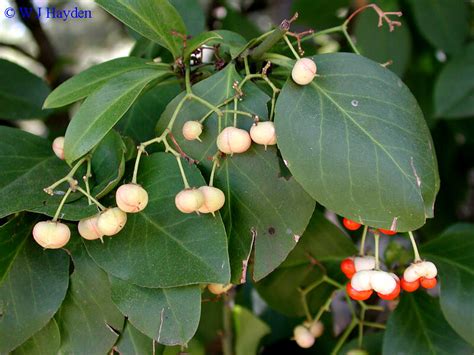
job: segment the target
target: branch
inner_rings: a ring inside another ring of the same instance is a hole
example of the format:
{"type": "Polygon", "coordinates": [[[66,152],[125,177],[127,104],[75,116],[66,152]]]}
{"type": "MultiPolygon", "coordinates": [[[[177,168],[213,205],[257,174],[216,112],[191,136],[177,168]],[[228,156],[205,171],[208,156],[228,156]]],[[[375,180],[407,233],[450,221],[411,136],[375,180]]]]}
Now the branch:
{"type": "Polygon", "coordinates": [[[36,61],[37,59],[36,57],[28,52],[24,49],[17,45],[8,43],[0,42],[0,47],[5,47],[10,48],[36,61]]]}

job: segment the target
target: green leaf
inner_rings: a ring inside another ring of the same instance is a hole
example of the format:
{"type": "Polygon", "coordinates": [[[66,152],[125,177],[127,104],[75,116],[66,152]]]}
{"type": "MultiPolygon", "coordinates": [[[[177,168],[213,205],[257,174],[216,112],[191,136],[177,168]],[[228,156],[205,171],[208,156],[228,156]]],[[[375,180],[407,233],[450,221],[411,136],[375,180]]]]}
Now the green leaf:
{"type": "MultiPolygon", "coordinates": [[[[127,322],[116,346],[117,350],[121,355],[153,355],[153,344],[155,341],[145,335],[138,330],[128,321],[127,322]]],[[[164,347],[160,345],[155,345],[155,354],[161,354],[164,347]]]]}
{"type": "Polygon", "coordinates": [[[318,1],[310,0],[296,0],[292,2],[292,13],[297,12],[299,13],[298,22],[312,27],[313,29],[318,30],[335,26],[340,25],[342,21],[339,14],[340,12],[344,13],[345,10],[349,9],[351,4],[349,0],[318,1]]]}
{"type": "MultiPolygon", "coordinates": [[[[275,269],[286,257],[296,244],[296,240],[303,232],[314,209],[314,202],[293,179],[287,180],[281,176],[278,158],[275,147],[269,147],[266,152],[263,147],[255,145],[245,153],[223,158],[215,176],[215,185],[226,194],[226,203],[221,211],[229,237],[232,271],[232,281],[236,283],[243,282],[246,272],[246,267],[255,237],[254,277],[257,281],[275,269]]],[[[193,158],[199,161],[199,165],[206,174],[210,174],[212,163],[207,159],[218,151],[215,142],[219,126],[217,115],[213,114],[205,121],[203,133],[200,137],[202,142],[185,140],[182,134],[182,125],[188,120],[198,120],[210,110],[197,101],[186,101],[177,117],[172,132],[180,147],[193,158]]],[[[228,65],[225,69],[193,86],[194,93],[213,104],[217,105],[235,94],[232,83],[243,80],[232,65],[228,65]]],[[[251,82],[243,87],[245,95],[243,101],[239,102],[238,109],[257,115],[263,120],[268,116],[267,103],[270,98],[251,82]]],[[[157,131],[162,132],[166,127],[184,93],[176,98],[169,104],[158,123],[157,131]]],[[[238,116],[239,127],[249,129],[254,120],[244,116],[238,116]]],[[[222,127],[231,125],[233,121],[233,114],[225,113],[221,120],[222,127]]],[[[233,110],[233,102],[221,109],[233,110]]]]}
{"type": "Polygon", "coordinates": [[[81,241],[81,237],[77,233],[73,233],[71,240],[67,246],[74,262],[74,271],[70,278],[70,287],[63,303],[56,317],[61,333],[61,353],[68,354],[103,354],[108,353],[118,338],[118,333],[123,327],[124,320],[121,314],[112,302],[109,281],[106,273],[99,269],[87,253],[81,241]]]}
{"type": "Polygon", "coordinates": [[[111,60],[91,67],[66,81],[56,88],[46,99],[44,103],[44,108],[52,108],[65,106],[88,96],[105,84],[108,81],[124,73],[135,70],[154,67],[146,64],[148,60],[132,57],[124,57],[111,60]]]}
{"type": "Polygon", "coordinates": [[[139,95],[150,82],[169,74],[165,71],[159,71],[151,69],[141,69],[122,74],[112,79],[86,99],[73,118],[66,131],[64,151],[67,162],[72,162],[79,158],[91,150],[113,127],[127,111],[139,95]]]}
{"type": "Polygon", "coordinates": [[[259,344],[262,338],[271,332],[270,327],[256,316],[250,311],[236,304],[233,309],[233,315],[235,327],[235,354],[239,355],[258,354],[259,344]]]}
{"type": "Polygon", "coordinates": [[[209,42],[210,45],[216,44],[220,44],[220,48],[224,51],[228,51],[234,60],[242,51],[242,49],[246,47],[247,40],[238,33],[226,30],[218,30],[214,32],[220,35],[223,39],[209,42]]]}
{"type": "MultiPolygon", "coordinates": [[[[85,242],[89,252],[99,265],[110,274],[127,281],[144,287],[171,287],[202,283],[229,283],[229,264],[227,250],[227,241],[223,224],[219,216],[190,214],[182,214],[175,206],[174,200],[177,193],[183,189],[183,183],[176,160],[172,155],[164,153],[157,153],[141,160],[138,178],[138,182],[148,191],[149,203],[145,210],[137,214],[129,214],[126,226],[116,237],[104,239],[103,245],[100,241],[85,242]]],[[[204,180],[196,167],[185,164],[185,172],[191,186],[199,187],[205,184],[204,180]]]]}
{"type": "Polygon", "coordinates": [[[474,292],[474,224],[456,224],[445,231],[437,238],[422,246],[421,250],[422,256],[434,262],[438,268],[440,284],[440,300],[441,308],[447,320],[454,330],[474,346],[474,335],[472,330],[474,329],[474,302],[472,296],[474,292]]]}
{"type": "Polygon", "coordinates": [[[340,215],[374,227],[402,231],[415,230],[423,225],[427,217],[433,217],[433,207],[439,184],[436,158],[430,133],[417,102],[408,89],[395,74],[376,63],[361,56],[347,53],[336,53],[312,57],[318,66],[319,75],[308,86],[299,86],[290,79],[286,82],[277,101],[275,118],[279,147],[291,173],[307,192],[321,204],[340,215]]]}
{"type": "MultiPolygon", "coordinates": [[[[93,215],[98,212],[97,206],[93,204],[89,205],[87,199],[88,198],[83,197],[75,201],[65,203],[63,207],[59,216],[59,220],[72,221],[78,221],[82,219],[93,215]]],[[[55,214],[58,207],[59,203],[56,199],[51,199],[47,196],[47,200],[44,201],[42,206],[30,208],[27,208],[27,211],[31,212],[45,215],[53,218],[55,214]]]]}
{"type": "MultiPolygon", "coordinates": [[[[7,275],[0,287],[0,353],[9,352],[22,344],[46,325],[56,312],[64,298],[68,285],[69,258],[64,250],[43,250],[33,240],[31,236],[32,227],[32,221],[26,217],[20,216],[14,218],[7,224],[0,227],[0,240],[11,238],[16,239],[15,256],[11,254],[13,248],[0,249],[0,261],[8,260],[9,267],[7,275]],[[15,233],[12,237],[12,227],[15,227],[15,233]]],[[[2,262],[3,268],[6,263],[2,262]]]]}
{"type": "MultiPolygon", "coordinates": [[[[350,239],[341,230],[326,219],[322,213],[316,211],[299,242],[286,259],[276,270],[255,285],[258,292],[270,307],[286,315],[293,316],[303,316],[305,313],[299,288],[305,288],[321,280],[323,275],[321,268],[311,263],[311,257],[327,266],[331,276],[340,276],[339,267],[339,262],[346,257],[356,253],[354,245],[350,239]]],[[[308,305],[311,311],[317,311],[331,294],[334,288],[322,283],[307,295],[308,305]]]]}
{"type": "Polygon", "coordinates": [[[125,169],[125,158],[124,154],[126,149],[125,145],[120,135],[116,131],[112,130],[105,136],[94,151],[91,161],[92,173],[92,177],[95,183],[92,193],[96,198],[100,198],[104,196],[117,186],[123,176],[125,169]]]}
{"type": "Polygon", "coordinates": [[[173,35],[173,31],[182,34],[186,34],[186,28],[182,19],[176,9],[170,4],[168,0],[97,0],[97,3],[107,11],[124,23],[142,35],[166,48],[173,54],[174,58],[179,57],[182,53],[182,39],[178,36],[173,35]]]}
{"type": "Polygon", "coordinates": [[[0,58],[0,74],[2,79],[0,85],[0,118],[5,119],[20,119],[41,118],[46,116],[52,112],[49,110],[42,110],[42,104],[44,100],[49,94],[50,90],[46,83],[43,80],[22,67],[16,64],[0,58]]]}
{"type": "Polygon", "coordinates": [[[409,0],[416,23],[421,33],[435,48],[440,49],[450,54],[456,53],[461,49],[464,42],[469,33],[469,17],[468,4],[462,0],[409,0]]]}
{"type": "MultiPolygon", "coordinates": [[[[0,218],[21,211],[42,208],[45,204],[58,205],[62,195],[48,196],[43,189],[67,174],[69,170],[67,165],[53,154],[50,142],[44,139],[18,129],[0,126],[0,195],[2,199],[0,206],[0,218]]],[[[66,185],[61,185],[58,190],[62,189],[66,185]]]]}
{"type": "Polygon", "coordinates": [[[127,112],[117,124],[117,129],[123,134],[132,138],[137,142],[142,142],[147,141],[155,137],[154,129],[159,118],[166,106],[174,97],[178,95],[181,90],[180,86],[175,83],[170,83],[164,82],[159,84],[142,95],[136,100],[127,112]]]}
{"type": "Polygon", "coordinates": [[[184,50],[184,54],[183,56],[185,61],[189,60],[189,59],[194,51],[210,41],[214,41],[222,39],[222,38],[218,33],[214,32],[205,32],[187,41],[187,44],[185,49],[184,50]]]}
{"type": "Polygon", "coordinates": [[[60,335],[58,326],[54,318],[47,323],[48,324],[19,347],[15,349],[12,353],[12,355],[54,355],[58,354],[59,349],[60,345],[60,335]]]}
{"type": "Polygon", "coordinates": [[[400,302],[395,310],[391,315],[388,321],[384,337],[383,350],[383,355],[400,354],[472,354],[473,348],[463,341],[452,329],[443,317],[439,306],[439,302],[422,291],[412,294],[403,294],[400,302]]]}
{"type": "Polygon", "coordinates": [[[206,18],[203,9],[198,0],[170,0],[170,2],[176,9],[181,16],[187,29],[187,34],[193,36],[197,35],[205,30],[205,24],[206,18]]]}
{"type": "Polygon", "coordinates": [[[7,276],[16,258],[21,251],[27,239],[30,235],[31,228],[30,224],[34,220],[23,215],[12,219],[0,227],[0,286],[7,276]]]}
{"type": "MultiPolygon", "coordinates": [[[[376,12],[369,9],[357,16],[354,28],[354,34],[357,40],[357,47],[363,55],[379,63],[385,63],[392,60],[392,63],[387,67],[399,76],[403,76],[411,57],[412,46],[411,35],[409,28],[403,18],[396,20],[401,22],[402,26],[396,28],[390,33],[389,26],[385,24],[381,27],[377,27],[378,20],[378,16],[376,12]]],[[[380,0],[375,2],[385,11],[399,11],[400,8],[397,0],[380,0]]]]}
{"type": "Polygon", "coordinates": [[[434,94],[434,98],[435,112],[438,117],[447,118],[466,118],[474,115],[474,83],[472,79],[474,75],[474,43],[471,43],[458,55],[453,58],[442,70],[436,82],[434,94]]]}
{"type": "Polygon", "coordinates": [[[201,291],[199,286],[191,286],[185,287],[160,289],[156,288],[146,288],[130,284],[117,278],[111,278],[112,290],[112,297],[114,302],[121,311],[135,327],[149,337],[154,339],[159,343],[166,345],[184,345],[192,338],[196,331],[199,323],[201,308],[201,291]]]}

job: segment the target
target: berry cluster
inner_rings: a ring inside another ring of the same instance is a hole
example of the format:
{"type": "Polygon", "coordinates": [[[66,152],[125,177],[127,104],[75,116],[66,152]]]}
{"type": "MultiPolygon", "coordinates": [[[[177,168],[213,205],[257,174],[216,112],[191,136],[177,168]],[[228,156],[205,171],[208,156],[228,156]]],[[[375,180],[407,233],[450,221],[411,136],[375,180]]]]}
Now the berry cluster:
{"type": "Polygon", "coordinates": [[[293,337],[297,344],[302,348],[309,348],[313,346],[316,338],[320,337],[324,331],[324,324],[319,321],[313,321],[311,322],[305,322],[301,325],[296,326],[293,331],[293,337]]]}
{"type": "Polygon", "coordinates": [[[195,212],[202,213],[211,213],[213,214],[221,208],[225,202],[225,195],[220,189],[210,186],[202,186],[198,188],[186,188],[178,193],[175,198],[175,204],[178,209],[179,210],[184,213],[191,213],[195,212]]]}
{"type": "MultiPolygon", "coordinates": [[[[352,299],[361,301],[369,298],[375,291],[380,298],[386,300],[394,300],[400,293],[401,289],[408,292],[412,292],[418,289],[420,285],[427,289],[435,287],[437,283],[436,279],[437,273],[436,267],[432,262],[426,261],[422,261],[419,257],[416,244],[414,244],[415,258],[415,262],[407,267],[401,279],[395,274],[380,270],[378,266],[378,232],[388,235],[394,235],[398,232],[384,229],[378,229],[375,231],[376,245],[376,258],[369,256],[348,257],[341,262],[340,269],[350,281],[346,286],[346,290],[348,294],[352,299]]],[[[349,230],[353,231],[357,230],[361,227],[360,223],[344,218],[343,219],[343,225],[349,230]]],[[[364,253],[363,248],[364,239],[361,246],[361,256],[364,253]]],[[[367,231],[365,226],[363,239],[367,231]]]]}

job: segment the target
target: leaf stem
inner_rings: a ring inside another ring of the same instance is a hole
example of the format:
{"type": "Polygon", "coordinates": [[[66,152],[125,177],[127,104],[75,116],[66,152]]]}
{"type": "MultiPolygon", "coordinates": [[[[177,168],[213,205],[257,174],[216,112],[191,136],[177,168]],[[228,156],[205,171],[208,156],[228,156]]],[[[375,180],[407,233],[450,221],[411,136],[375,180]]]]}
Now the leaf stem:
{"type": "Polygon", "coordinates": [[[301,58],[300,57],[298,53],[296,51],[286,35],[282,37],[283,38],[294,56],[297,60],[301,58]]]}
{"type": "Polygon", "coordinates": [[[213,157],[213,164],[212,168],[209,182],[209,186],[212,187],[213,185],[215,173],[217,167],[219,163],[217,156],[220,153],[217,153],[216,156],[213,157]]]}
{"type": "Polygon", "coordinates": [[[45,192],[51,195],[55,194],[54,193],[54,189],[58,186],[64,182],[67,182],[71,180],[76,172],[79,168],[88,158],[88,156],[84,156],[86,157],[81,158],[73,167],[67,175],[62,178],[51,185],[44,189],[45,192]]]}
{"type": "Polygon", "coordinates": [[[59,205],[56,211],[52,220],[54,222],[58,221],[59,215],[68,197],[72,190],[73,189],[69,188],[68,189],[65,194],[61,200],[59,205]]]}
{"type": "Polygon", "coordinates": [[[185,81],[186,91],[188,95],[192,94],[192,88],[190,76],[190,67],[189,63],[186,63],[185,66],[185,81]]]}
{"type": "Polygon", "coordinates": [[[176,156],[176,158],[180,171],[183,181],[185,189],[189,189],[190,187],[182,165],[181,158],[178,156],[176,156]]]}
{"type": "Polygon", "coordinates": [[[408,232],[409,236],[412,246],[414,253],[414,261],[417,262],[421,261],[422,260],[420,256],[414,236],[412,232],[413,231],[410,231],[408,232]]]}
{"type": "Polygon", "coordinates": [[[361,241],[359,254],[360,256],[364,256],[365,254],[365,243],[368,230],[368,226],[366,225],[365,224],[363,231],[361,241]]]}
{"type": "MultiPolygon", "coordinates": [[[[87,165],[86,174],[83,178],[85,185],[87,193],[90,194],[89,178],[92,176],[91,173],[91,158],[88,158],[87,161],[87,165]]],[[[89,206],[90,204],[91,206],[92,202],[89,196],[87,196],[89,206]]]]}
{"type": "Polygon", "coordinates": [[[380,236],[378,232],[379,231],[375,231],[374,233],[375,247],[375,270],[379,270],[379,240],[380,236]]]}
{"type": "Polygon", "coordinates": [[[344,35],[347,41],[354,52],[355,53],[359,55],[361,54],[355,45],[347,30],[347,25],[343,25],[342,28],[342,32],[344,35]]]}
{"type": "Polygon", "coordinates": [[[100,210],[103,210],[108,209],[103,205],[96,199],[86,191],[79,186],[76,186],[75,189],[83,194],[89,198],[93,203],[97,205],[100,210]]]}

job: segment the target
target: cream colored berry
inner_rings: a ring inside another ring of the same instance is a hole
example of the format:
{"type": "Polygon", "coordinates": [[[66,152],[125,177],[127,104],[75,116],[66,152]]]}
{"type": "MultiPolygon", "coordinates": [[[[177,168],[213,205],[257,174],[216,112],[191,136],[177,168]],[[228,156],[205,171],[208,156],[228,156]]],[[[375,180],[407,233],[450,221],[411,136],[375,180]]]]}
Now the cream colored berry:
{"type": "Polygon", "coordinates": [[[70,238],[70,231],[69,227],[65,224],[59,222],[53,221],[43,221],[36,224],[33,229],[33,236],[36,242],[44,248],[47,249],[56,249],[61,248],[67,244],[70,238]]]}
{"type": "Polygon", "coordinates": [[[265,150],[268,145],[274,145],[277,143],[277,139],[274,122],[268,121],[263,121],[254,124],[250,130],[250,135],[252,140],[256,143],[265,146],[265,150]]]}
{"type": "Polygon", "coordinates": [[[437,276],[437,269],[434,263],[433,263],[429,261],[424,261],[424,273],[423,277],[424,277],[429,279],[434,278],[437,276]]]}
{"type": "Polygon", "coordinates": [[[136,184],[131,183],[120,186],[117,190],[116,193],[116,202],[118,207],[123,211],[127,213],[136,213],[142,211],[147,206],[148,202],[148,193],[144,188],[136,184]]]}
{"type": "Polygon", "coordinates": [[[201,123],[197,121],[188,121],[183,125],[182,132],[183,135],[186,140],[197,140],[201,141],[199,137],[200,137],[201,133],[202,133],[203,127],[201,123]]]}
{"type": "Polygon", "coordinates": [[[214,214],[214,212],[222,208],[225,202],[225,196],[223,192],[219,189],[211,186],[202,186],[197,190],[201,191],[204,197],[204,201],[202,205],[198,210],[199,212],[204,213],[210,213],[214,214]]]}
{"type": "Polygon", "coordinates": [[[324,330],[324,324],[320,321],[313,321],[309,328],[310,333],[316,338],[320,337],[323,334],[324,330]]]}
{"type": "Polygon", "coordinates": [[[214,294],[216,295],[220,295],[224,293],[225,293],[231,289],[233,285],[231,283],[229,284],[217,284],[213,283],[215,284],[210,284],[207,286],[209,291],[214,294]]]}
{"type": "Polygon", "coordinates": [[[315,341],[315,338],[311,333],[308,328],[307,328],[302,325],[300,325],[295,327],[293,333],[294,339],[298,345],[302,348],[308,348],[312,347],[315,341]]]}
{"type": "Polygon", "coordinates": [[[372,256],[364,256],[360,257],[355,257],[354,260],[354,266],[356,271],[369,270],[373,270],[375,267],[375,258],[372,256]]]}
{"type": "Polygon", "coordinates": [[[392,275],[387,272],[378,270],[379,271],[372,271],[371,280],[371,285],[373,290],[379,293],[384,295],[392,293],[396,287],[396,282],[392,275]]]}
{"type": "Polygon", "coordinates": [[[226,154],[241,153],[245,152],[250,148],[251,144],[251,139],[249,133],[245,130],[234,127],[227,127],[218,135],[217,140],[217,146],[220,151],[226,154]]]}
{"type": "Polygon", "coordinates": [[[110,208],[106,210],[101,213],[98,219],[97,225],[100,232],[107,236],[112,236],[118,233],[122,230],[126,223],[127,219],[127,214],[117,207],[113,207],[115,208],[110,208]]]}
{"type": "Polygon", "coordinates": [[[181,191],[176,195],[175,200],[175,204],[178,209],[179,210],[184,213],[190,213],[197,212],[201,208],[204,203],[204,195],[200,190],[192,188],[194,189],[185,189],[181,191]]]}
{"type": "Polygon", "coordinates": [[[295,64],[292,70],[292,77],[295,82],[300,85],[306,85],[312,82],[312,81],[316,75],[317,68],[315,62],[309,58],[300,58],[295,64]]]}
{"type": "Polygon", "coordinates": [[[405,269],[403,276],[404,280],[409,282],[413,282],[424,276],[425,268],[424,263],[422,262],[416,262],[414,263],[413,263],[405,269]]]}
{"type": "Polygon", "coordinates": [[[90,217],[80,220],[78,224],[78,229],[79,233],[84,239],[89,240],[94,240],[102,238],[104,234],[99,230],[98,225],[98,220],[100,215],[96,215],[91,217],[90,217]]]}
{"type": "Polygon", "coordinates": [[[52,144],[52,148],[55,154],[59,159],[64,160],[64,140],[65,140],[63,136],[62,136],[55,138],[52,144]]]}

